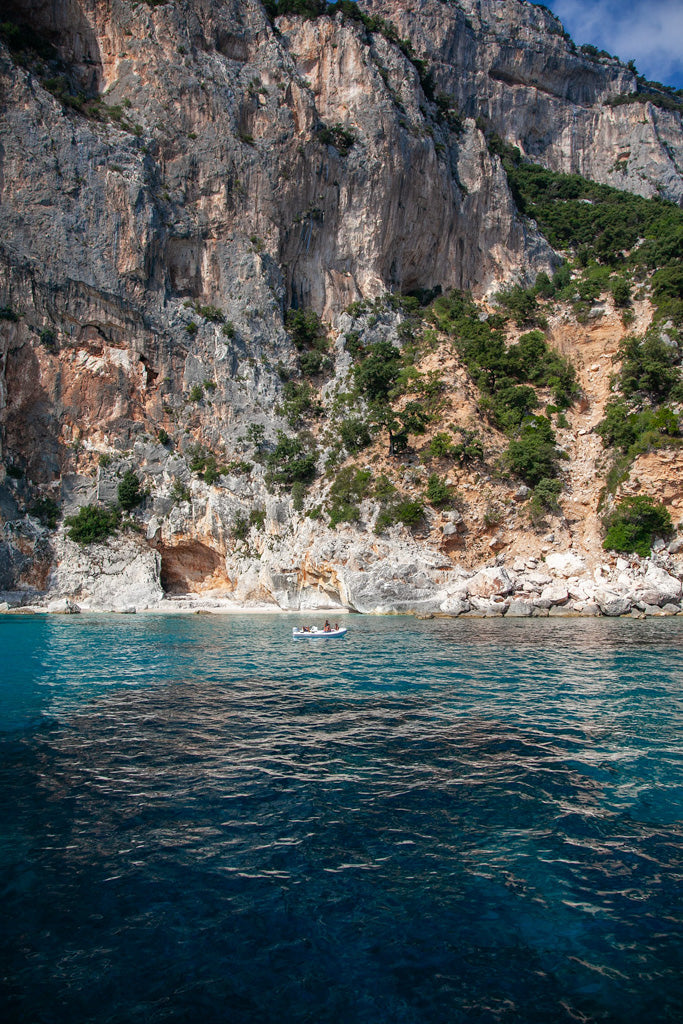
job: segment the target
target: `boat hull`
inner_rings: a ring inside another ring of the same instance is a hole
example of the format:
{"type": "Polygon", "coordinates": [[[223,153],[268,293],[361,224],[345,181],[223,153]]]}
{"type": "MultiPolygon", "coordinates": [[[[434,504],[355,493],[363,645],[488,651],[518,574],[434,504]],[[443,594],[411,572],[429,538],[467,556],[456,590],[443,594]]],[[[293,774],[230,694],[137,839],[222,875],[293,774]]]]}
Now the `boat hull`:
{"type": "Polygon", "coordinates": [[[343,637],[347,632],[346,628],[326,631],[319,629],[305,631],[297,628],[293,628],[292,633],[293,639],[327,639],[343,637]]]}

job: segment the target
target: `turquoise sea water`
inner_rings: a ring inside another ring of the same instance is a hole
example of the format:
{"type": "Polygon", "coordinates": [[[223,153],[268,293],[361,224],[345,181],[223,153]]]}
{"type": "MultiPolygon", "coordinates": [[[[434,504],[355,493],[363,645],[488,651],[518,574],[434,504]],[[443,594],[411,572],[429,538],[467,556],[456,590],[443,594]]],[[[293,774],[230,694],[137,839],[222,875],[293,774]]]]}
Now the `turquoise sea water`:
{"type": "Polygon", "coordinates": [[[301,620],[286,616],[84,616],[66,618],[0,617],[0,1015],[9,1022],[306,1022],[658,1022],[683,1020],[682,818],[683,620],[432,620],[350,617],[344,641],[292,641],[290,628],[301,620]]]}

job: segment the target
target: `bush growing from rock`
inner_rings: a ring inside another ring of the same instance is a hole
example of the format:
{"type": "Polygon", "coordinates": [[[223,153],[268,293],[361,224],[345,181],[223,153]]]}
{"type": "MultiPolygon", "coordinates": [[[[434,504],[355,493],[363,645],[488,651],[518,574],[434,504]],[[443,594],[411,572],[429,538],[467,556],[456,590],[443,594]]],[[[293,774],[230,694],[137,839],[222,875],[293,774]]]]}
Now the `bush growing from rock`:
{"type": "Polygon", "coordinates": [[[343,444],[347,452],[353,455],[370,445],[372,438],[367,422],[359,417],[351,417],[341,422],[339,426],[339,437],[343,444]]]}
{"type": "Polygon", "coordinates": [[[381,474],[376,480],[374,490],[374,496],[380,503],[384,503],[393,498],[396,493],[396,487],[385,474],[381,474]]]}
{"type": "Polygon", "coordinates": [[[672,520],[665,506],[656,502],[648,495],[638,495],[624,498],[603,518],[603,525],[606,531],[603,545],[603,549],[626,553],[634,552],[644,557],[648,556],[655,538],[665,536],[672,531],[672,520]]]}
{"type": "Polygon", "coordinates": [[[291,490],[291,494],[294,511],[300,512],[303,508],[306,491],[306,487],[304,483],[300,481],[295,481],[292,485],[291,490]]]}
{"type": "Polygon", "coordinates": [[[631,301],[631,289],[629,283],[623,278],[616,278],[611,284],[611,291],[616,308],[625,308],[629,306],[631,301]]]}
{"type": "Polygon", "coordinates": [[[127,470],[118,486],[117,493],[119,505],[126,511],[130,511],[141,503],[144,496],[140,488],[140,481],[136,474],[131,470],[127,470]]]}
{"type": "Polygon", "coordinates": [[[555,436],[550,422],[545,416],[534,416],[523,424],[518,438],[510,442],[507,453],[507,457],[512,471],[519,475],[528,484],[535,487],[543,478],[554,478],[557,474],[557,463],[558,455],[555,445],[555,436]]]}
{"type": "Polygon", "coordinates": [[[533,523],[539,523],[547,512],[558,513],[560,509],[558,498],[562,485],[560,480],[549,478],[541,478],[534,488],[530,503],[530,515],[533,523]]]}
{"type": "Polygon", "coordinates": [[[239,540],[244,540],[247,538],[250,528],[250,524],[247,518],[241,514],[237,514],[232,525],[231,534],[234,539],[239,540]]]}
{"type": "Polygon", "coordinates": [[[266,509],[260,505],[250,510],[249,521],[250,526],[255,526],[258,530],[262,529],[265,523],[266,513],[266,509]]]}
{"type": "Polygon", "coordinates": [[[446,482],[435,473],[429,476],[425,495],[428,502],[438,508],[442,508],[452,503],[453,498],[452,489],[446,482]]]}
{"type": "Polygon", "coordinates": [[[382,510],[378,515],[375,526],[375,533],[380,533],[392,525],[400,523],[411,528],[419,523],[424,515],[424,506],[421,500],[404,497],[382,510]]]}
{"type": "Polygon", "coordinates": [[[120,524],[120,513],[114,509],[106,509],[93,505],[88,505],[80,508],[76,515],[67,519],[68,534],[70,538],[80,544],[87,544],[107,539],[111,535],[115,534],[120,524]]]}
{"type": "Polygon", "coordinates": [[[451,436],[445,432],[439,432],[432,437],[429,444],[429,449],[430,455],[434,458],[445,458],[454,457],[454,446],[451,436]]]}
{"type": "Polygon", "coordinates": [[[372,475],[369,470],[362,470],[352,465],[343,468],[337,476],[330,489],[328,510],[330,517],[330,526],[334,527],[341,522],[357,522],[360,515],[358,506],[360,501],[368,494],[372,475]]]}
{"type": "Polygon", "coordinates": [[[171,497],[174,503],[179,503],[191,500],[191,493],[188,487],[180,481],[177,477],[174,481],[171,491],[171,497]]]}
{"type": "Polygon", "coordinates": [[[482,461],[484,457],[484,451],[483,444],[479,436],[476,432],[467,430],[461,430],[462,440],[453,446],[452,451],[452,457],[459,460],[461,464],[467,464],[477,461],[482,461]]]}
{"type": "Polygon", "coordinates": [[[326,343],[324,326],[319,316],[313,309],[289,309],[285,317],[285,325],[294,345],[297,350],[302,351],[308,348],[326,348],[326,343]]]}
{"type": "Polygon", "coordinates": [[[56,527],[60,511],[57,502],[49,496],[37,498],[32,504],[29,510],[30,514],[39,519],[42,524],[50,529],[54,529],[56,527]]]}
{"type": "Polygon", "coordinates": [[[47,351],[52,352],[56,351],[57,345],[57,340],[55,331],[49,328],[44,328],[40,333],[39,337],[41,344],[45,347],[47,351]]]}
{"type": "Polygon", "coordinates": [[[355,366],[354,373],[356,384],[360,392],[370,403],[387,401],[391,390],[396,383],[401,369],[401,356],[399,351],[390,341],[382,340],[367,346],[363,351],[362,361],[355,366]]]}
{"type": "Polygon", "coordinates": [[[278,430],[276,447],[267,460],[268,473],[267,477],[268,481],[290,486],[297,481],[304,483],[310,482],[315,475],[316,451],[313,442],[308,443],[299,437],[291,437],[278,430]]]}
{"type": "Polygon", "coordinates": [[[620,348],[622,367],[618,385],[623,395],[628,398],[641,393],[657,401],[664,401],[671,397],[679,401],[683,396],[683,385],[680,369],[677,365],[677,349],[666,344],[659,334],[651,333],[643,339],[632,337],[625,339],[620,348]]]}
{"type": "Polygon", "coordinates": [[[283,390],[283,402],[281,412],[285,416],[290,427],[297,427],[301,420],[309,416],[318,416],[322,411],[322,407],[316,396],[315,392],[308,381],[298,382],[289,380],[284,383],[283,390]]]}

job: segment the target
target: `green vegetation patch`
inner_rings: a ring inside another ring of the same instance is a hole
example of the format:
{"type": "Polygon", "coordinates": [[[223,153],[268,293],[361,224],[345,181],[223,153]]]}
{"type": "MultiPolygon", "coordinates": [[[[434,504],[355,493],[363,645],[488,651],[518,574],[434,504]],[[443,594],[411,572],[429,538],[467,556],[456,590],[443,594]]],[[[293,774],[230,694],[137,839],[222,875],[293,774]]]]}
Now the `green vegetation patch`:
{"type": "Polygon", "coordinates": [[[610,513],[603,518],[603,525],[606,530],[602,548],[624,553],[634,552],[644,557],[649,556],[655,537],[664,537],[671,533],[673,526],[670,515],[664,505],[656,502],[647,494],[623,498],[610,513]]]}
{"type": "Polygon", "coordinates": [[[117,494],[119,504],[125,511],[130,511],[141,503],[144,497],[144,494],[141,488],[140,481],[135,472],[131,470],[127,470],[118,486],[117,494]]]}
{"type": "MultiPolygon", "coordinates": [[[[591,260],[611,268],[625,267],[637,276],[652,272],[652,292],[659,318],[671,318],[678,324],[683,324],[683,210],[675,204],[657,197],[648,199],[588,180],[578,175],[561,174],[523,160],[519,151],[490,135],[488,146],[502,158],[515,199],[520,211],[534,219],[553,247],[574,252],[585,267],[591,260]]],[[[616,299],[620,305],[627,301],[624,286],[618,286],[616,299]]]]}
{"type": "Polygon", "coordinates": [[[48,496],[44,496],[36,499],[29,508],[29,513],[40,521],[42,525],[52,529],[56,527],[60,514],[60,509],[58,503],[52,498],[48,496]]]}
{"type": "Polygon", "coordinates": [[[270,483],[278,483],[285,486],[292,486],[295,482],[308,483],[315,477],[317,453],[313,441],[303,437],[294,437],[286,435],[283,431],[278,431],[276,447],[266,460],[267,472],[266,480],[270,483]]]}
{"type": "Polygon", "coordinates": [[[554,478],[557,474],[559,456],[555,443],[555,436],[550,422],[545,416],[534,416],[523,423],[517,438],[511,441],[507,453],[507,458],[512,471],[519,475],[525,482],[532,486],[539,484],[541,480],[554,478]]]}
{"type": "Polygon", "coordinates": [[[116,533],[120,525],[121,519],[120,510],[111,508],[107,509],[94,505],[87,505],[80,508],[76,515],[66,519],[68,536],[77,543],[84,545],[105,540],[116,533]]]}
{"type": "Polygon", "coordinates": [[[328,503],[328,511],[330,518],[330,526],[334,528],[341,522],[357,522],[360,517],[359,503],[369,494],[372,478],[371,472],[350,464],[339,471],[330,489],[328,503]]]}

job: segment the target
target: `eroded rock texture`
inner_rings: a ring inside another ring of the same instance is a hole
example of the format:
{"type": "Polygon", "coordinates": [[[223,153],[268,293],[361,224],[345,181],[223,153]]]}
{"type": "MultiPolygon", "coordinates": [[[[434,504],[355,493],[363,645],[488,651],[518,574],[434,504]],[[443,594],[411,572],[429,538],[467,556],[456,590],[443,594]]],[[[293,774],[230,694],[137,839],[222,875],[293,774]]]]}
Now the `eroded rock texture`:
{"type": "Polygon", "coordinates": [[[437,0],[419,0],[409,6],[400,0],[359,0],[362,9],[392,21],[434,70],[435,89],[453,97],[464,115],[485,118],[492,129],[534,161],[554,170],[574,173],[647,197],[658,194],[679,203],[683,202],[683,138],[680,113],[641,103],[611,106],[609,99],[636,92],[636,74],[617,60],[597,59],[576,49],[550,10],[519,0],[456,0],[452,4],[437,0]]]}
{"type": "MultiPolygon", "coordinates": [[[[296,360],[282,317],[288,307],[311,307],[338,327],[348,303],[389,293],[462,287],[483,295],[552,267],[557,259],[535,227],[519,217],[498,157],[490,155],[478,118],[536,160],[638,192],[682,199],[680,116],[648,106],[607,107],[605,98],[632,90],[633,74],[616,62],[595,62],[573,51],[552,15],[528,3],[362,0],[359,7],[394,23],[434,78],[385,35],[339,14],[311,20],[283,16],[273,24],[258,0],[175,0],[162,6],[126,0],[10,0],[5,9],[25,35],[0,43],[0,455],[13,474],[0,483],[0,510],[6,534],[0,544],[0,588],[46,587],[54,559],[62,564],[52,583],[86,572],[71,547],[32,532],[23,520],[36,494],[53,497],[68,514],[89,501],[114,501],[121,471],[136,468],[149,489],[147,559],[133,546],[152,594],[194,589],[207,580],[234,592],[297,605],[303,593],[347,595],[356,587],[362,609],[411,604],[379,574],[386,601],[337,567],[344,552],[320,550],[304,572],[301,545],[320,546],[310,524],[263,576],[258,565],[229,558],[234,518],[267,499],[261,474],[226,476],[218,493],[188,474],[187,451],[197,442],[226,459],[237,456],[248,425],[265,425],[270,440],[285,421],[274,412],[282,393],[281,375],[296,360]],[[448,93],[463,118],[445,118],[434,98],[448,93]],[[294,585],[286,563],[298,558],[294,585]]],[[[282,515],[267,510],[273,537],[292,519],[289,503],[282,515]]],[[[422,583],[419,600],[432,608],[431,583],[422,583]]],[[[103,573],[102,558],[89,575],[103,573]]]]}

